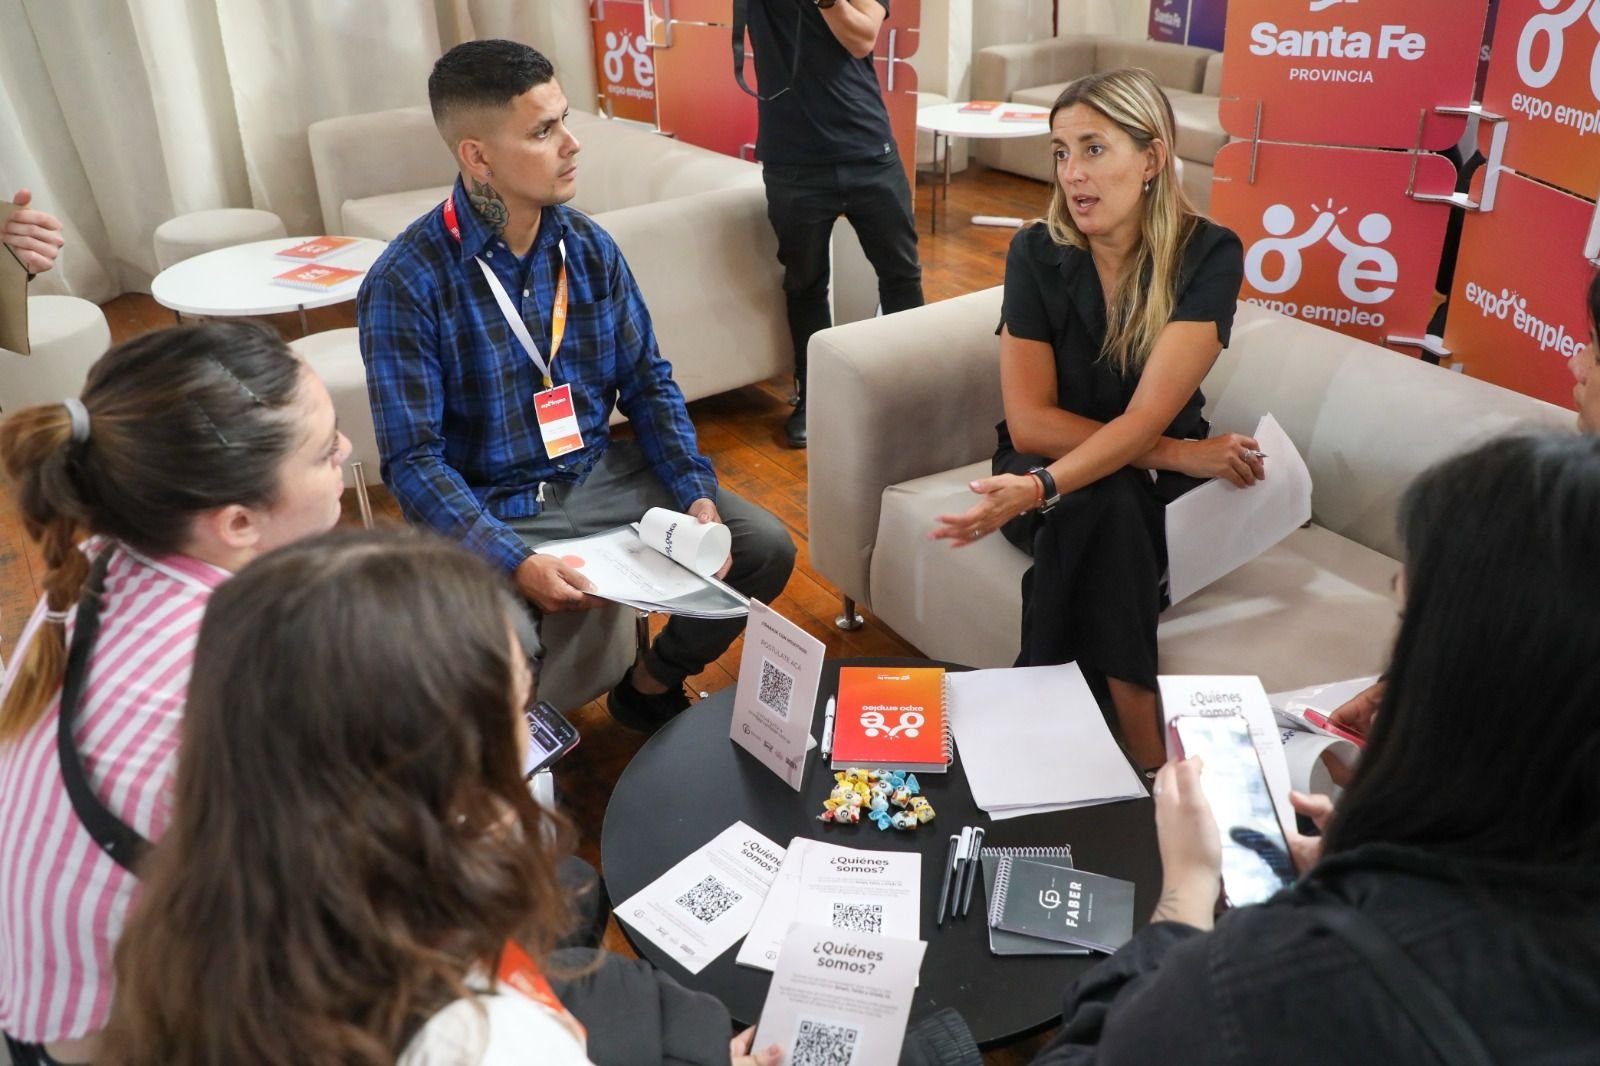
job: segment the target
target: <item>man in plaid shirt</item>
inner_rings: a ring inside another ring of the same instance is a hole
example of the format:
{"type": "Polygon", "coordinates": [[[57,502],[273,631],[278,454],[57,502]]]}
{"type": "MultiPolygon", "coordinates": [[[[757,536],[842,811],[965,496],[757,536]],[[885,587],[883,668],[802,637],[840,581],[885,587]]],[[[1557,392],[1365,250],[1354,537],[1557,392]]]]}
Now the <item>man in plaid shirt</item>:
{"type": "MultiPolygon", "coordinates": [[[[547,58],[523,44],[490,40],[460,44],[438,60],[428,83],[433,115],[461,170],[449,200],[412,223],[373,266],[359,291],[357,315],[384,481],[410,519],[461,541],[509,574],[535,614],[599,607],[586,579],[557,558],[532,553],[537,543],[594,533],[636,520],[652,505],[687,512],[703,522],[724,522],[733,534],[731,555],[718,575],[743,593],[770,603],[781,592],[793,567],[794,545],[781,523],[766,511],[718,488],[668,364],[660,355],[638,287],[612,238],[584,214],[561,206],[574,196],[579,144],[565,124],[567,103],[547,58]],[[634,441],[610,441],[607,419],[614,404],[631,420],[634,441]],[[541,423],[535,409],[566,411],[573,420],[541,423]]],[[[708,621],[674,617],[610,694],[610,713],[626,726],[652,730],[688,705],[682,682],[718,657],[743,629],[743,620],[708,621]]]]}

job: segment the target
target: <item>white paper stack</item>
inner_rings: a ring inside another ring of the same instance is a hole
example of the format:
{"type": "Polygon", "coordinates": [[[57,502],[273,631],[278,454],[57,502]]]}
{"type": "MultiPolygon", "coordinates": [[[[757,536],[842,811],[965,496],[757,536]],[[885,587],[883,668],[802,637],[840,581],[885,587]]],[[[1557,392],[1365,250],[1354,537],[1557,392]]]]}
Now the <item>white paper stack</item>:
{"type": "Polygon", "coordinates": [[[976,805],[996,820],[1147,796],[1143,782],[1113,738],[1096,701],[1077,664],[947,673],[947,708],[956,744],[976,805]]]}

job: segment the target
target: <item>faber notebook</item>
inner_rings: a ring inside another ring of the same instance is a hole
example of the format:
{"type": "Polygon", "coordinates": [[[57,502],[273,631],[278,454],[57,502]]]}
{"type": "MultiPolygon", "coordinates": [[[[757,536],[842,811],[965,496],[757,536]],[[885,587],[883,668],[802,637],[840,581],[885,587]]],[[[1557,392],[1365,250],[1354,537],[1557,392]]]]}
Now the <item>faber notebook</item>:
{"type": "Polygon", "coordinates": [[[1000,857],[990,895],[988,920],[991,927],[1008,932],[1054,940],[1111,953],[1131,939],[1134,907],[1134,885],[1130,882],[1074,869],[1065,869],[1035,858],[1000,857]]]}
{"type": "Polygon", "coordinates": [[[840,669],[832,752],[832,768],[881,767],[925,773],[947,771],[954,752],[946,712],[945,673],[942,667],[844,667],[840,669]]]}
{"type": "MultiPolygon", "coordinates": [[[[1085,955],[1090,953],[1087,948],[1046,938],[1009,932],[990,925],[988,929],[989,946],[992,954],[999,956],[1020,955],[1085,955]]],[[[995,875],[1002,858],[1027,857],[1066,870],[1073,868],[1070,846],[1053,847],[1015,847],[981,848],[980,854],[986,889],[986,898],[992,900],[994,896],[995,875]]]]}

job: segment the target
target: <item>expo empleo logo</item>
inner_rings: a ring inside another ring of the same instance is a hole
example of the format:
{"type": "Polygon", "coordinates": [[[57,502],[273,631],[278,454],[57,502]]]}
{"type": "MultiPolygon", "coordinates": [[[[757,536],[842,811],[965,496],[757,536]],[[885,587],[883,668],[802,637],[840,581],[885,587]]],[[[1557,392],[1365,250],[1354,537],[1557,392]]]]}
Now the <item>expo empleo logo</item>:
{"type": "Polygon", "coordinates": [[[1394,232],[1390,218],[1379,211],[1361,216],[1354,229],[1359,240],[1353,240],[1339,227],[1339,217],[1350,209],[1335,207],[1331,198],[1324,207],[1311,206],[1315,217],[1297,234],[1297,212],[1287,203],[1273,203],[1262,214],[1262,227],[1268,235],[1253,242],[1245,256],[1244,269],[1247,283],[1258,292],[1271,296],[1286,294],[1298,286],[1304,267],[1303,252],[1324,240],[1342,256],[1335,278],[1340,294],[1355,307],[1340,307],[1253,298],[1249,301],[1305,320],[1334,326],[1349,325],[1381,327],[1386,320],[1382,311],[1362,309],[1391,299],[1400,274],[1396,257],[1382,245],[1394,232]]]}
{"type": "MultiPolygon", "coordinates": [[[[1516,66],[1520,81],[1530,89],[1545,89],[1554,81],[1562,67],[1567,53],[1568,31],[1586,18],[1591,28],[1600,34],[1600,0],[1572,0],[1564,9],[1556,10],[1563,0],[1538,0],[1544,11],[1530,16],[1517,39],[1516,66]]],[[[1600,110],[1557,103],[1530,93],[1513,93],[1512,109],[1533,119],[1551,120],[1560,125],[1573,127],[1583,134],[1600,131],[1600,110]]],[[[1600,103],[1600,39],[1589,43],[1588,85],[1595,102],[1600,103]]]]}
{"type": "Polygon", "coordinates": [[[654,97],[652,89],[655,82],[653,58],[648,49],[648,44],[643,35],[636,35],[624,28],[620,35],[613,31],[607,31],[604,38],[606,47],[602,60],[602,70],[612,93],[650,99],[654,97]],[[624,85],[625,61],[631,61],[632,85],[624,85]]]}
{"type": "MultiPolygon", "coordinates": [[[[1425,57],[1428,41],[1423,34],[1411,31],[1403,24],[1384,24],[1374,34],[1365,30],[1349,30],[1341,24],[1328,28],[1281,28],[1273,21],[1261,21],[1251,27],[1249,52],[1260,57],[1276,56],[1305,59],[1363,60],[1369,59],[1415,61],[1425,57]]],[[[1289,71],[1289,80],[1334,81],[1369,83],[1374,81],[1372,69],[1329,69],[1325,67],[1296,67],[1289,71]]],[[[1311,0],[1308,11],[1314,13],[1359,0],[1311,0]]]]}

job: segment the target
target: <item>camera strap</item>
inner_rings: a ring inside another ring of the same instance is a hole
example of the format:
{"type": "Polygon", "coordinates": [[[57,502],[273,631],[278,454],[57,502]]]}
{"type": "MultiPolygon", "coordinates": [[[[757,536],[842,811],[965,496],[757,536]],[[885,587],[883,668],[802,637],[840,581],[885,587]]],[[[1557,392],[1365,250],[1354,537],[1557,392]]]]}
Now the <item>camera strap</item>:
{"type": "Polygon", "coordinates": [[[735,79],[741,90],[760,101],[770,101],[788,92],[798,69],[804,21],[804,9],[802,5],[810,0],[796,0],[796,17],[793,52],[789,69],[789,78],[782,88],[770,94],[762,94],[749,86],[744,75],[746,53],[744,43],[747,32],[749,0],[732,0],[732,43],[735,79]]]}
{"type": "Polygon", "coordinates": [[[64,672],[58,714],[58,748],[63,784],[77,816],[96,844],[112,859],[129,872],[137,875],[136,867],[150,849],[150,842],[110,810],[95,793],[89,782],[83,760],[73,735],[73,724],[83,701],[91,656],[98,637],[104,581],[115,546],[107,546],[95,560],[81,594],[64,672]]]}

